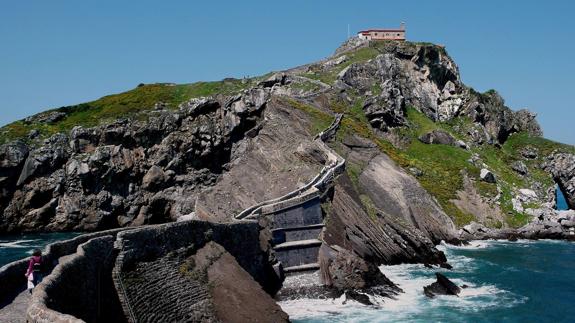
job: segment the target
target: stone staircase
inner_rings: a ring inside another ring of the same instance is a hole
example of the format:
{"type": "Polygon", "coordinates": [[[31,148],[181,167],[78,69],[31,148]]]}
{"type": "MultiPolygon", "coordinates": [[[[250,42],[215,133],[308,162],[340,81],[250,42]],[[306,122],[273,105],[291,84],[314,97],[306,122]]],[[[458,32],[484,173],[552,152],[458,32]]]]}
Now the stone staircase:
{"type": "Polygon", "coordinates": [[[284,273],[290,273],[315,270],[319,269],[318,254],[322,243],[320,236],[324,226],[321,206],[320,193],[324,192],[335,179],[344,170],[345,160],[328,147],[325,142],[335,135],[342,118],[341,114],[336,116],[334,122],[325,130],[317,135],[314,140],[328,156],[326,164],[320,173],[307,184],[281,197],[260,203],[245,210],[236,216],[236,220],[254,220],[264,216],[270,220],[272,236],[272,245],[276,259],[281,263],[284,273]]]}

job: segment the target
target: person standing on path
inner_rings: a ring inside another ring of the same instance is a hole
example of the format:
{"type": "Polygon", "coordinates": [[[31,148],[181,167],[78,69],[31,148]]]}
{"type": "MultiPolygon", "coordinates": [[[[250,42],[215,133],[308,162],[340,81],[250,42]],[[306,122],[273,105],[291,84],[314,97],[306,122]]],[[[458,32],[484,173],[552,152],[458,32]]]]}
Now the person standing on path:
{"type": "Polygon", "coordinates": [[[40,249],[35,249],[31,258],[30,257],[29,265],[27,271],[25,275],[29,283],[28,288],[31,294],[33,288],[41,282],[43,278],[43,264],[42,253],[40,249]],[[31,286],[29,285],[31,281],[31,286]]]}

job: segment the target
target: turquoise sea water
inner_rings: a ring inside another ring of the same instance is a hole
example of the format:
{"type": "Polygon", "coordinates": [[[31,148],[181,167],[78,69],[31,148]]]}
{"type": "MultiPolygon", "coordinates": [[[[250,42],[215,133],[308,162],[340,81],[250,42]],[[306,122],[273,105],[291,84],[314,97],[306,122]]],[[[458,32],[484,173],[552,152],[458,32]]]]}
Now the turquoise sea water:
{"type": "Polygon", "coordinates": [[[47,245],[53,242],[70,239],[80,234],[78,233],[33,233],[29,234],[9,235],[0,235],[0,267],[8,263],[30,256],[33,250],[37,248],[42,249],[47,245]]]}
{"type": "Polygon", "coordinates": [[[435,270],[426,269],[421,265],[382,266],[381,270],[391,279],[406,291],[395,300],[372,299],[380,303],[377,307],[368,307],[352,302],[343,303],[344,299],[330,300],[309,300],[303,299],[280,304],[294,322],[328,322],[332,323],[339,322],[575,322],[575,243],[556,241],[522,241],[518,242],[497,241],[487,242],[472,242],[472,246],[464,247],[439,246],[446,252],[449,262],[454,266],[454,270],[439,270],[459,285],[466,284],[471,287],[463,290],[459,297],[442,296],[435,299],[428,299],[423,294],[423,286],[433,283],[435,270]]]}
{"type": "Polygon", "coordinates": [[[557,189],[556,187],[557,210],[568,210],[568,206],[565,197],[558,187],[557,189]]]}

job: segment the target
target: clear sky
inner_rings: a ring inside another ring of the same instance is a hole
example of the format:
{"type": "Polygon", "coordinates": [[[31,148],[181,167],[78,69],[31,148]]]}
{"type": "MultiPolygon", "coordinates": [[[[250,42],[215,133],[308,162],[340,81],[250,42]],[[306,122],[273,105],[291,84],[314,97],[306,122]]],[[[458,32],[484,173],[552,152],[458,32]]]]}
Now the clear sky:
{"type": "Polygon", "coordinates": [[[501,93],[510,107],[516,109],[527,107],[538,113],[546,137],[575,145],[575,105],[573,101],[575,69],[575,1],[564,0],[530,1],[463,1],[459,0],[427,1],[330,1],[326,0],[272,1],[128,1],[26,0],[22,1],[1,1],[0,9],[0,124],[5,124],[43,110],[93,100],[105,95],[131,89],[140,83],[167,82],[185,83],[203,80],[216,80],[226,77],[253,76],[310,62],[329,56],[347,36],[347,25],[351,26],[352,33],[364,28],[398,26],[401,21],[407,22],[408,39],[444,44],[459,66],[464,82],[481,92],[493,88],[501,93]]]}

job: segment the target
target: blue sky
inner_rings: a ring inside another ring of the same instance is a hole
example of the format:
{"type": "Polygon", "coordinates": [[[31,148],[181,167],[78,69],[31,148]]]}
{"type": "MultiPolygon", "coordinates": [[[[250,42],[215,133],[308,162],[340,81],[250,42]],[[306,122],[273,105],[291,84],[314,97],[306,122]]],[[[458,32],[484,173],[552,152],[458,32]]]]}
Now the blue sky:
{"type": "Polygon", "coordinates": [[[513,109],[528,107],[537,113],[546,137],[575,145],[575,105],[573,100],[575,68],[575,19],[571,18],[575,10],[575,1],[422,1],[213,1],[131,1],[63,1],[27,0],[23,1],[1,1],[0,9],[0,124],[5,124],[46,109],[83,102],[130,89],[140,83],[167,82],[183,83],[232,77],[253,76],[310,62],[329,56],[346,37],[349,23],[353,32],[364,28],[397,26],[401,21],[406,21],[409,40],[434,42],[444,45],[459,65],[463,80],[477,90],[497,89],[513,109]]]}

